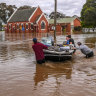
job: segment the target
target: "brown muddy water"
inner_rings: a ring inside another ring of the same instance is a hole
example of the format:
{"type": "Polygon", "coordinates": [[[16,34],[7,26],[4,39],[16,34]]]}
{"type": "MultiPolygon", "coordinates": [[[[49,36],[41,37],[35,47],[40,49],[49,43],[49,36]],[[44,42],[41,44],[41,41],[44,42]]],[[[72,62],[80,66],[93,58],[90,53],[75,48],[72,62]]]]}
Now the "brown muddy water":
{"type": "MultiPolygon", "coordinates": [[[[36,64],[34,53],[32,50],[31,45],[32,47],[32,38],[34,37],[38,37],[40,41],[40,39],[41,37],[45,35],[46,34],[41,34],[25,33],[24,34],[18,33],[8,33],[4,34],[4,32],[0,33],[0,96],[96,96],[96,56],[93,57],[89,59],[86,59],[85,56],[78,51],[76,53],[71,60],[62,62],[57,62],[47,61],[45,64],[41,65],[36,64]]],[[[96,34],[83,34],[79,35],[72,35],[72,36],[75,40],[75,42],[82,41],[82,42],[87,44],[88,46],[94,50],[95,56],[96,54],[96,50],[95,46],[96,40],[96,34]]],[[[60,43],[62,43],[64,39],[65,41],[65,36],[58,34],[57,38],[57,42],[60,43]]]]}

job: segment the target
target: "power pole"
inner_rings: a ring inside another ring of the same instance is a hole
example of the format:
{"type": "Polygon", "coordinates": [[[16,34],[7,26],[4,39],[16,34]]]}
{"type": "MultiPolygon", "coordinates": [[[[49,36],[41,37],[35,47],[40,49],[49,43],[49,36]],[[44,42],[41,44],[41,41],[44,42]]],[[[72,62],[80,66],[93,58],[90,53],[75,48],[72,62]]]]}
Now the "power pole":
{"type": "Polygon", "coordinates": [[[57,17],[57,0],[55,0],[55,7],[54,12],[55,10],[54,19],[54,41],[56,44],[56,29],[57,17]]]}

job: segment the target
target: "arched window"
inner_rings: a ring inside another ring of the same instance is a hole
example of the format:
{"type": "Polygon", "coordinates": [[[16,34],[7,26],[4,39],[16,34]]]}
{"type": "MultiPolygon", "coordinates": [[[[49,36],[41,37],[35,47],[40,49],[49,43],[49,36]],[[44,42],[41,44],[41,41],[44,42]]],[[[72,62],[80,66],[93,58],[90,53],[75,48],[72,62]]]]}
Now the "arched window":
{"type": "Polygon", "coordinates": [[[45,22],[42,22],[41,25],[41,29],[45,29],[45,22]]]}

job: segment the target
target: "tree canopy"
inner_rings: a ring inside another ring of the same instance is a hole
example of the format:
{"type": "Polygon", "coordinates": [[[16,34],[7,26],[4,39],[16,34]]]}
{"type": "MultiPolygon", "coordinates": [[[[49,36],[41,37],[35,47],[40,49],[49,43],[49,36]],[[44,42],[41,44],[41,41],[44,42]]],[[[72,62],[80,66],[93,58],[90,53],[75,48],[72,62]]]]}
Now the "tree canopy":
{"type": "MultiPolygon", "coordinates": [[[[15,5],[6,5],[6,3],[0,3],[0,17],[4,23],[7,23],[7,21],[12,14],[17,8],[15,5]]],[[[18,10],[27,9],[29,8],[30,10],[31,6],[24,5],[24,6],[19,7],[18,10]]]]}
{"type": "Polygon", "coordinates": [[[26,9],[30,9],[32,7],[30,6],[25,5],[20,7],[19,6],[18,10],[26,9]]]}
{"type": "MultiPolygon", "coordinates": [[[[65,16],[65,14],[58,12],[57,13],[57,18],[64,18],[65,16]]],[[[50,19],[54,19],[54,16],[55,12],[51,12],[49,16],[50,19]]]]}
{"type": "Polygon", "coordinates": [[[6,23],[8,19],[12,14],[17,7],[14,5],[6,5],[6,3],[0,3],[0,18],[4,21],[2,22],[6,23]]]}
{"type": "Polygon", "coordinates": [[[81,15],[82,25],[83,27],[94,28],[96,27],[96,0],[87,0],[83,7],[82,12],[81,10],[81,15]]]}

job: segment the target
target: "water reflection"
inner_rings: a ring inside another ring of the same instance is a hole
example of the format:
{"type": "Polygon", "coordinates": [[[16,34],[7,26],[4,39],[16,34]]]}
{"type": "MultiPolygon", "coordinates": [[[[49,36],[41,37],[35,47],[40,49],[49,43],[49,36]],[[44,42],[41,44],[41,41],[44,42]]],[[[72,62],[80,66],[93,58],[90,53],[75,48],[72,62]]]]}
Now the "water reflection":
{"type": "Polygon", "coordinates": [[[39,85],[37,84],[42,81],[46,81],[46,78],[47,80],[49,76],[53,76],[57,78],[55,79],[62,77],[62,75],[64,75],[66,79],[71,79],[72,69],[72,62],[64,64],[64,62],[62,62],[59,66],[59,63],[55,64],[51,62],[46,62],[46,64],[42,65],[40,65],[36,64],[36,71],[34,79],[35,85],[35,86],[39,85]]]}
{"type": "MultiPolygon", "coordinates": [[[[48,35],[49,34],[53,36],[53,32],[51,33],[42,33],[28,32],[15,32],[13,33],[9,32],[11,33],[6,32],[5,35],[6,42],[7,40],[10,41],[22,40],[26,40],[31,39],[35,37],[37,37],[39,39],[42,37],[44,37],[48,35]]],[[[61,33],[57,33],[57,35],[61,35],[61,33]]]]}
{"type": "Polygon", "coordinates": [[[7,45],[0,45],[0,61],[1,63],[9,58],[7,58],[8,56],[8,52],[7,45]]]}
{"type": "Polygon", "coordinates": [[[5,41],[5,32],[1,31],[3,32],[0,32],[0,41],[5,41]]]}
{"type": "MultiPolygon", "coordinates": [[[[96,56],[93,57],[88,59],[84,58],[84,55],[79,52],[81,51],[77,51],[74,57],[69,61],[59,62],[55,62],[47,61],[45,64],[41,65],[36,64],[35,57],[32,48],[32,39],[33,37],[37,37],[39,40],[42,36],[46,36],[46,34],[44,33],[35,34],[31,33],[5,33],[5,41],[1,40],[0,43],[0,96],[82,96],[96,96],[96,56]]],[[[95,44],[96,40],[95,37],[96,35],[92,34],[88,35],[89,34],[82,34],[80,35],[72,35],[72,38],[74,38],[76,43],[77,42],[80,41],[84,43],[90,43],[95,44]]],[[[61,43],[65,40],[65,36],[58,34],[60,36],[57,36],[57,42],[61,43]]],[[[94,50],[95,55],[96,54],[96,50],[94,50]]],[[[92,46],[93,48],[95,47],[93,46],[92,46]]]]}
{"type": "Polygon", "coordinates": [[[91,38],[86,38],[85,40],[85,44],[86,42],[88,46],[92,48],[96,47],[95,43],[96,45],[96,37],[89,37],[91,38]]]}
{"type": "Polygon", "coordinates": [[[3,45],[1,42],[0,47],[0,62],[3,63],[7,63],[8,59],[10,62],[13,58],[15,64],[15,59],[20,57],[24,57],[24,58],[29,56],[32,55],[32,51],[33,53],[32,48],[32,42],[15,42],[11,43],[13,42],[9,42],[5,43],[5,41],[3,45]]]}

